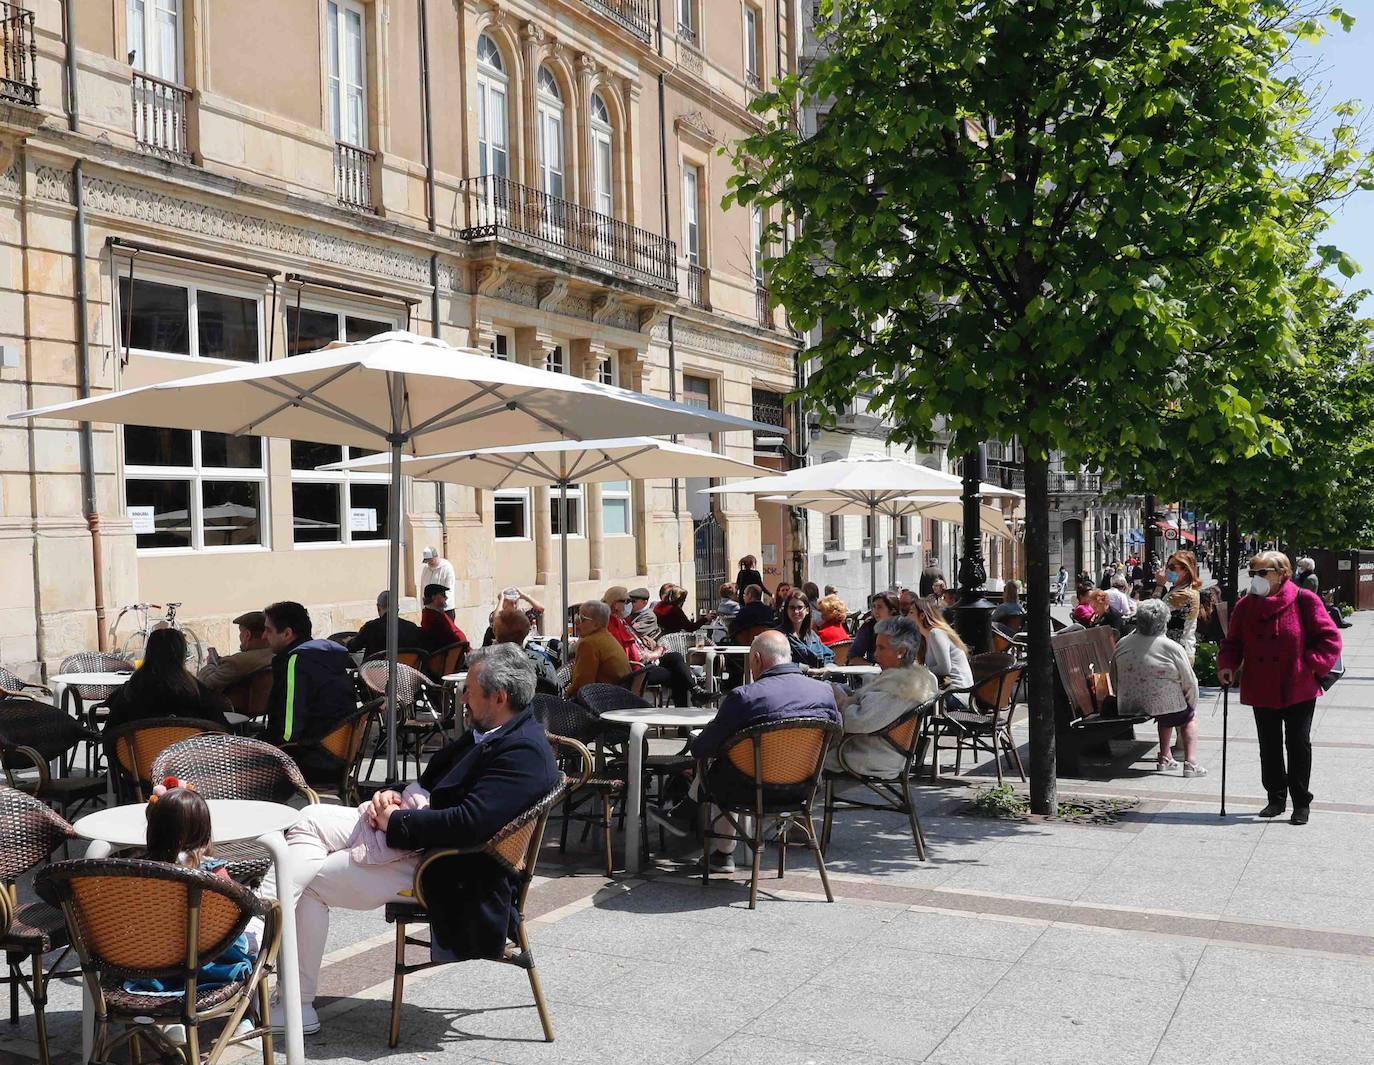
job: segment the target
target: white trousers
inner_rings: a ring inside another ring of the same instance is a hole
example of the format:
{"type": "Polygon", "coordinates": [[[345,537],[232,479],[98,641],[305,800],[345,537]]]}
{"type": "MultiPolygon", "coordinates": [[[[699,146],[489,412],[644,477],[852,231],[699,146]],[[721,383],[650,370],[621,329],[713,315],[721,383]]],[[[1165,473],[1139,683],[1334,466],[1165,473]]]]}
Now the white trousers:
{"type": "MultiPolygon", "coordinates": [[[[419,854],[379,865],[357,863],[345,847],[362,815],[353,806],[317,805],[306,807],[300,820],[285,835],[292,852],[295,875],[294,897],[281,903],[295,906],[301,1003],[311,1005],[315,997],[328,933],[330,907],[365,910],[378,909],[412,887],[419,854]]],[[[275,870],[269,870],[259,893],[268,898],[277,898],[275,870]]]]}

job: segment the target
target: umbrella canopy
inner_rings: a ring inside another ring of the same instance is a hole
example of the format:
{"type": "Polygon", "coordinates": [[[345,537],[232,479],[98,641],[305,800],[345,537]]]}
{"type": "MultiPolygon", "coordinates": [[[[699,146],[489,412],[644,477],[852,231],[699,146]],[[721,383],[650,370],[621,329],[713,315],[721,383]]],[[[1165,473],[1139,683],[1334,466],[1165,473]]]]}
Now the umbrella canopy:
{"type": "Polygon", "coordinates": [[[53,418],[273,436],[369,448],[390,449],[388,651],[388,774],[396,775],[395,694],[401,512],[401,453],[430,454],[473,447],[599,437],[610,424],[630,433],[708,433],[734,430],[769,431],[762,424],[581,379],[509,362],[400,330],[353,343],[335,343],[313,353],[184,378],[10,415],[14,418],[53,418]]]}
{"type": "MultiPolygon", "coordinates": [[[[565,441],[517,447],[501,447],[402,459],[402,473],[416,478],[460,484],[489,490],[556,485],[560,492],[560,510],[566,507],[566,490],[569,485],[656,478],[747,476],[765,471],[758,466],[709,451],[646,436],[584,441],[565,441]]],[[[560,655],[566,655],[568,606],[567,522],[560,523],[562,613],[560,627],[560,655]]],[[[376,470],[388,461],[384,454],[319,467],[323,469],[376,470]]]]}

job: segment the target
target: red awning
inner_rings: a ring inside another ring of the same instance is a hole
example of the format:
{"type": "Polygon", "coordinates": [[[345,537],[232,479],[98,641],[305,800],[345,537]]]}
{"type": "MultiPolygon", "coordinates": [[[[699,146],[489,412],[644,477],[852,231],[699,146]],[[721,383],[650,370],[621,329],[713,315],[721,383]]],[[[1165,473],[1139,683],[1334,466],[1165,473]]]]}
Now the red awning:
{"type": "Polygon", "coordinates": [[[1154,526],[1166,533],[1166,539],[1180,539],[1187,542],[1196,543],[1197,537],[1185,527],[1181,527],[1177,522],[1170,520],[1157,520],[1154,526]],[[1171,532],[1175,533],[1173,537],[1167,536],[1171,532]]]}

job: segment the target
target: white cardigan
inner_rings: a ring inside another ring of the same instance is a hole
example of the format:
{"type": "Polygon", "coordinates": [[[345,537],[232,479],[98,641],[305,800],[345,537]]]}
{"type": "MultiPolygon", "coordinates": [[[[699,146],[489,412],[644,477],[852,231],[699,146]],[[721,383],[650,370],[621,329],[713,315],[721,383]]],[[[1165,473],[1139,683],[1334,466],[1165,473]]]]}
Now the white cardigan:
{"type": "Polygon", "coordinates": [[[1123,716],[1141,715],[1161,716],[1196,707],[1198,699],[1198,683],[1187,653],[1179,643],[1164,635],[1150,636],[1135,632],[1122,638],[1116,645],[1110,668],[1113,690],[1117,696],[1119,712],[1123,716]]]}
{"type": "MultiPolygon", "coordinates": [[[[935,676],[926,667],[914,666],[885,670],[856,692],[842,699],[840,706],[843,718],[845,760],[854,771],[864,775],[889,776],[901,771],[903,758],[886,739],[870,734],[880,731],[911,709],[935,697],[939,689],[935,676]]],[[[833,746],[827,756],[827,769],[842,770],[833,746]]]]}

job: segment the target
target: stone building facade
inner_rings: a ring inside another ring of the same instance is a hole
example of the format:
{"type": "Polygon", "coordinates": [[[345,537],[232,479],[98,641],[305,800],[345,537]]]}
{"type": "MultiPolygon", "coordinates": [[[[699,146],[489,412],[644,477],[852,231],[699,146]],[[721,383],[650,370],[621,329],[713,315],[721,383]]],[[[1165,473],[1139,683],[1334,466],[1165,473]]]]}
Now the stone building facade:
{"type": "MultiPolygon", "coordinates": [[[[6,53],[24,61],[0,86],[0,405],[4,413],[245,362],[284,358],[331,342],[403,327],[493,355],[749,416],[759,396],[781,396],[794,386],[797,342],[763,293],[757,216],[720,207],[731,165],[718,151],[750,129],[750,96],[796,62],[790,5],[761,0],[664,0],[616,0],[30,0],[1,6],[6,53]]],[[[0,426],[0,662],[29,671],[102,643],[121,604],[173,600],[209,643],[230,644],[229,617],[281,597],[306,602],[325,634],[365,620],[386,573],[385,478],[317,472],[342,450],[307,442],[47,421],[0,426]]],[[[558,522],[568,522],[573,596],[599,595],[608,584],[695,583],[746,552],[764,552],[765,523],[747,496],[696,497],[692,481],[585,486],[563,517],[551,510],[548,490],[500,493],[409,483],[401,533],[412,596],[422,547],[436,545],[455,563],[459,625],[479,636],[499,589],[512,584],[555,606],[558,522]]],[[[755,453],[747,433],[701,441],[746,459],[755,453]]]]}

